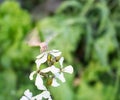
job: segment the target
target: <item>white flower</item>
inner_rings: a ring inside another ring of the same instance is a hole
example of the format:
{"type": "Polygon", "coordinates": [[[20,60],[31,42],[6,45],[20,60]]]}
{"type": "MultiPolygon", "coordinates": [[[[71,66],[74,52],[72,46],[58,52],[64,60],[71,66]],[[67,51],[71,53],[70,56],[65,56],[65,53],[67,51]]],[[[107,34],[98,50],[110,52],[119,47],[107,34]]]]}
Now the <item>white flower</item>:
{"type": "Polygon", "coordinates": [[[67,66],[64,68],[63,65],[64,58],[62,56],[60,60],[59,60],[61,67],[61,73],[55,76],[63,82],[65,82],[65,80],[63,72],[65,72],[71,74],[73,73],[73,67],[71,65],[67,66]]]}
{"type": "Polygon", "coordinates": [[[54,74],[54,79],[53,77],[52,84],[50,84],[54,87],[56,87],[60,85],[57,81],[56,78],[57,78],[63,82],[65,82],[64,73],[64,72],[67,73],[72,74],[73,72],[73,67],[71,65],[64,67],[63,68],[63,63],[64,59],[62,56],[61,59],[59,61],[61,68],[58,68],[53,65],[42,70],[41,73],[42,71],[46,73],[50,71],[54,74]]]}
{"type": "Polygon", "coordinates": [[[28,88],[24,93],[24,96],[21,97],[20,100],[42,100],[44,98],[45,99],[52,100],[51,95],[50,97],[50,92],[46,90],[47,91],[44,91],[40,94],[36,96],[32,97],[32,94],[28,88]]]}
{"type": "Polygon", "coordinates": [[[42,72],[46,73],[51,71],[52,73],[56,73],[60,72],[59,68],[57,68],[53,65],[51,66],[41,70],[41,72],[42,72]]]}
{"type": "Polygon", "coordinates": [[[43,53],[39,55],[36,57],[37,59],[35,62],[37,66],[37,69],[39,69],[39,67],[41,64],[46,62],[47,60],[47,52],[43,52],[43,53]]]}
{"type": "Polygon", "coordinates": [[[73,73],[73,67],[71,65],[67,66],[64,68],[63,69],[63,64],[64,58],[62,56],[61,59],[59,61],[61,66],[62,72],[65,72],[71,74],[73,73]]]}
{"type": "Polygon", "coordinates": [[[21,96],[23,97],[19,99],[21,100],[31,100],[32,96],[32,94],[28,88],[24,93],[25,96],[21,96]]]}
{"type": "Polygon", "coordinates": [[[35,75],[37,72],[38,71],[34,71],[30,73],[29,78],[31,80],[33,80],[34,73],[35,75]]]}
{"type": "MultiPolygon", "coordinates": [[[[71,74],[73,73],[73,67],[70,65],[65,67],[65,68],[63,67],[63,60],[65,59],[62,56],[61,59],[59,61],[60,62],[61,68],[57,68],[54,66],[49,67],[46,70],[51,71],[55,75],[55,78],[57,78],[63,82],[65,82],[65,78],[64,78],[64,72],[71,74]]],[[[53,83],[52,83],[52,86],[59,86],[59,85],[55,85],[59,83],[56,83],[57,82],[56,79],[54,79],[53,83]],[[55,84],[54,84],[55,83],[55,84]]]]}
{"type": "Polygon", "coordinates": [[[71,74],[73,73],[73,67],[70,65],[66,67],[61,69],[61,73],[57,75],[56,73],[56,77],[62,81],[63,82],[65,82],[66,81],[64,77],[64,72],[71,74]]]}
{"type": "Polygon", "coordinates": [[[51,95],[50,97],[50,92],[48,91],[43,91],[42,93],[38,95],[33,97],[31,100],[42,100],[44,98],[45,99],[52,100],[51,95]]]}
{"type": "Polygon", "coordinates": [[[41,64],[46,62],[47,61],[47,57],[49,53],[50,54],[54,56],[55,57],[57,57],[61,55],[61,52],[58,50],[50,50],[52,51],[48,51],[44,52],[36,57],[37,59],[35,62],[37,66],[37,68],[38,70],[41,64]]]}
{"type": "Polygon", "coordinates": [[[51,95],[50,97],[50,93],[51,92],[47,91],[47,89],[45,85],[44,86],[43,77],[50,79],[48,81],[48,84],[51,84],[51,86],[56,87],[60,85],[57,81],[58,80],[62,80],[60,81],[64,82],[66,81],[64,75],[64,73],[67,73],[72,74],[73,72],[73,67],[71,65],[64,67],[63,68],[63,63],[64,59],[65,58],[61,57],[61,52],[58,50],[50,50],[52,51],[48,51],[44,52],[36,57],[37,58],[35,62],[37,66],[37,70],[32,72],[31,73],[29,76],[30,80],[33,80],[33,77],[36,73],[35,84],[35,85],[38,89],[43,91],[43,92],[35,96],[32,96],[32,94],[29,90],[28,88],[24,93],[24,97],[23,95],[20,100],[44,100],[42,99],[52,100],[51,95]],[[45,63],[46,62],[47,62],[49,66],[49,67],[42,69],[39,68],[41,64],[45,63]],[[54,64],[59,61],[60,65],[60,67],[55,67],[54,64]]]}
{"type": "MultiPolygon", "coordinates": [[[[46,73],[51,71],[53,74],[56,74],[60,72],[59,68],[56,68],[53,64],[51,67],[47,67],[47,68],[41,70],[41,72],[46,73]]],[[[60,85],[57,81],[55,77],[52,79],[52,84],[50,84],[54,87],[56,87],[60,85]]]]}
{"type": "Polygon", "coordinates": [[[61,52],[58,50],[51,50],[49,53],[55,57],[57,57],[61,55],[61,52]]]}
{"type": "Polygon", "coordinates": [[[47,90],[43,83],[42,77],[44,76],[40,75],[41,74],[36,72],[38,71],[33,71],[30,75],[30,77],[29,75],[30,80],[34,80],[33,79],[34,74],[38,73],[37,74],[35,81],[35,84],[39,90],[47,90]]]}
{"type": "MultiPolygon", "coordinates": [[[[48,67],[44,69],[37,71],[39,70],[31,72],[30,76],[29,74],[29,79],[32,80],[33,80],[33,77],[36,73],[37,75],[35,80],[35,84],[39,90],[47,90],[43,83],[43,81],[42,77],[44,77],[39,73],[46,73],[51,71],[52,73],[56,74],[61,71],[60,70],[60,69],[55,67],[55,66],[52,65],[51,67],[48,67]]],[[[59,86],[59,82],[58,84],[57,82],[54,78],[53,80],[53,82],[52,86],[57,87],[55,86],[59,86]],[[55,84],[55,85],[54,86],[54,84],[55,84]]]]}
{"type": "Polygon", "coordinates": [[[56,87],[58,87],[60,84],[57,82],[56,78],[53,78],[51,86],[56,87]]]}
{"type": "Polygon", "coordinates": [[[39,90],[47,90],[43,83],[42,76],[39,74],[38,73],[35,81],[35,84],[39,90]]]}

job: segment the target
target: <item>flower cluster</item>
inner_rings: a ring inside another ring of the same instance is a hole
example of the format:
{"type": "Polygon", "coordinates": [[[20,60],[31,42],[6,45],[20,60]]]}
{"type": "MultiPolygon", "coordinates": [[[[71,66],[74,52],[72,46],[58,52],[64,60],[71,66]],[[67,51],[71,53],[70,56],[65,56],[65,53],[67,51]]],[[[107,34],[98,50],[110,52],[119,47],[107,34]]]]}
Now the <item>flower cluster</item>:
{"type": "Polygon", "coordinates": [[[50,97],[50,93],[47,88],[46,85],[50,85],[54,87],[56,87],[60,85],[61,84],[57,81],[60,80],[61,82],[65,82],[66,81],[64,75],[64,73],[68,73],[72,74],[73,72],[73,67],[71,65],[64,67],[63,65],[64,57],[61,56],[61,52],[58,50],[50,50],[52,51],[48,51],[44,52],[36,57],[37,58],[35,62],[36,64],[36,70],[32,72],[31,73],[29,77],[31,81],[32,79],[33,81],[35,74],[36,76],[35,81],[35,85],[37,88],[38,89],[44,91],[38,95],[34,96],[32,96],[32,94],[28,89],[24,92],[24,96],[21,96],[23,97],[19,100],[42,100],[42,98],[50,100],[52,100],[51,95],[50,97]],[[47,66],[47,67],[42,69],[41,66],[41,65],[45,63],[47,66]],[[46,80],[48,81],[43,81],[46,80]],[[57,66],[56,64],[57,62],[57,66]]]}

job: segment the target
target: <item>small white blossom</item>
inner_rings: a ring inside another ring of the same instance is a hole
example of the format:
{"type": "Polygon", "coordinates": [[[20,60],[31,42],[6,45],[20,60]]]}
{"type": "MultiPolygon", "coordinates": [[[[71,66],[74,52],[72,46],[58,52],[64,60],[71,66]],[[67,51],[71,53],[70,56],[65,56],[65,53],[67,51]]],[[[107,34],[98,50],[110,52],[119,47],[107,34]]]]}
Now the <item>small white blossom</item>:
{"type": "Polygon", "coordinates": [[[29,75],[30,80],[34,80],[33,79],[34,74],[38,73],[37,74],[35,81],[35,86],[40,90],[47,90],[43,83],[43,79],[41,78],[44,76],[40,75],[41,74],[36,72],[38,71],[33,71],[30,75],[30,77],[29,75]]]}
{"type": "Polygon", "coordinates": [[[51,86],[56,87],[58,87],[60,84],[57,82],[56,78],[53,78],[51,86]]]}
{"type": "Polygon", "coordinates": [[[53,77],[52,84],[50,84],[54,87],[56,87],[60,85],[57,81],[56,78],[57,78],[63,82],[65,82],[64,72],[67,73],[72,74],[73,72],[73,67],[71,65],[64,67],[63,68],[63,63],[64,59],[62,56],[61,59],[59,61],[61,67],[59,68],[58,68],[53,65],[42,70],[41,73],[43,70],[44,73],[51,72],[54,74],[54,79],[53,77]]]}
{"type": "MultiPolygon", "coordinates": [[[[46,73],[51,71],[52,73],[56,74],[61,71],[58,69],[60,68],[56,68],[53,64],[51,67],[47,67],[47,68],[41,70],[41,72],[46,73]]],[[[56,87],[60,85],[57,81],[55,77],[52,79],[52,84],[50,84],[54,87],[56,87]]],[[[33,71],[33,73],[34,73],[34,72],[33,71]]]]}
{"type": "Polygon", "coordinates": [[[56,76],[57,78],[63,82],[65,82],[66,81],[64,75],[62,71],[60,74],[56,76]]]}
{"type": "Polygon", "coordinates": [[[41,64],[46,62],[47,61],[47,57],[49,53],[50,54],[54,56],[55,57],[57,57],[61,55],[61,52],[58,50],[50,50],[52,51],[48,51],[44,52],[36,57],[37,59],[35,62],[37,66],[37,68],[38,70],[41,64]]]}
{"type": "Polygon", "coordinates": [[[31,80],[33,80],[34,73],[35,74],[38,72],[34,71],[30,73],[29,78],[31,80]]]}
{"type": "MultiPolygon", "coordinates": [[[[73,67],[71,65],[67,66],[64,68],[63,66],[63,62],[64,58],[62,56],[60,60],[59,60],[61,67],[62,68],[57,68],[54,66],[53,66],[46,68],[50,70],[48,71],[51,71],[55,76],[57,78],[63,82],[65,82],[64,74],[63,73],[65,72],[71,74],[73,73],[73,67]]],[[[54,86],[54,85],[53,84],[53,86],[54,86]]]]}
{"type": "Polygon", "coordinates": [[[24,93],[25,96],[21,96],[23,97],[19,99],[21,100],[31,100],[32,96],[32,91],[31,93],[29,89],[27,89],[24,93]]]}
{"type": "MultiPolygon", "coordinates": [[[[35,81],[35,83],[36,87],[40,90],[47,90],[43,83],[43,79],[41,78],[44,76],[40,75],[41,71],[43,73],[51,72],[50,71],[55,75],[60,72],[60,69],[55,67],[55,66],[52,65],[51,67],[48,67],[41,70],[40,69],[38,74],[38,71],[34,71],[30,73],[32,74],[29,75],[30,80],[33,80],[33,77],[36,73],[37,75],[35,81]]],[[[52,83],[53,81],[52,86],[57,87],[55,86],[59,86],[59,82],[58,84],[57,82],[53,77],[53,79],[52,83]]]]}
{"type": "Polygon", "coordinates": [[[71,74],[73,73],[73,67],[71,65],[67,66],[64,68],[63,67],[63,62],[64,58],[62,56],[61,59],[59,61],[61,66],[61,70],[64,72],[71,74]]]}
{"type": "MultiPolygon", "coordinates": [[[[41,72],[42,72],[46,73],[51,71],[54,75],[60,72],[59,68],[56,68],[53,64],[52,66],[41,70],[41,72]]],[[[56,87],[60,85],[57,81],[55,77],[52,79],[52,83],[51,86],[56,87]]]]}
{"type": "Polygon", "coordinates": [[[61,59],[59,61],[61,68],[63,68],[63,65],[64,57],[61,57],[61,59]]]}
{"type": "Polygon", "coordinates": [[[51,95],[50,97],[50,92],[46,90],[39,94],[40,95],[32,96],[32,91],[31,93],[29,89],[28,89],[24,92],[24,96],[21,97],[20,100],[42,100],[43,98],[48,100],[52,100],[51,95]]]}
{"type": "Polygon", "coordinates": [[[35,81],[35,84],[39,90],[47,90],[43,83],[42,76],[39,74],[38,73],[35,81]]]}
{"type": "Polygon", "coordinates": [[[37,68],[38,70],[41,64],[46,62],[47,60],[47,52],[43,52],[43,53],[39,55],[36,57],[37,59],[35,62],[37,66],[37,68]]]}
{"type": "Polygon", "coordinates": [[[33,97],[31,100],[42,100],[44,98],[45,99],[52,100],[51,95],[50,97],[50,92],[48,91],[43,91],[42,93],[38,95],[33,97]]]}
{"type": "Polygon", "coordinates": [[[55,57],[57,57],[61,55],[61,52],[58,50],[51,50],[49,53],[55,57]]]}
{"type": "Polygon", "coordinates": [[[73,73],[73,67],[70,65],[68,66],[64,68],[63,67],[63,72],[65,72],[71,74],[73,73]]]}
{"type": "Polygon", "coordinates": [[[63,64],[64,58],[62,56],[60,60],[59,60],[61,67],[62,71],[67,73],[72,74],[73,72],[73,67],[71,65],[67,66],[64,68],[63,69],[63,64]]]}
{"type": "Polygon", "coordinates": [[[37,95],[33,97],[31,92],[30,92],[28,88],[24,93],[24,97],[23,95],[20,100],[41,100],[43,99],[52,100],[51,95],[50,97],[50,93],[51,92],[47,91],[46,85],[45,87],[43,80],[43,77],[45,77],[51,80],[50,81],[50,82],[48,81],[51,85],[51,86],[56,87],[58,87],[60,84],[56,81],[58,80],[62,80],[60,81],[64,82],[66,81],[64,75],[64,73],[67,73],[72,74],[73,72],[73,67],[71,65],[64,67],[63,65],[64,57],[61,57],[61,52],[58,50],[50,50],[52,51],[48,51],[44,52],[36,57],[37,58],[35,62],[37,66],[37,70],[30,73],[32,74],[29,75],[29,79],[32,80],[33,80],[33,76],[36,74],[35,82],[35,86],[40,90],[43,90],[43,92],[38,95],[37,95]],[[47,62],[49,66],[49,67],[42,69],[40,69],[40,65],[44,63],[47,62]],[[59,61],[60,65],[60,67],[55,67],[54,64],[59,61]],[[49,73],[50,72],[52,73],[49,73]],[[51,82],[52,81],[52,84],[51,82]]]}
{"type": "Polygon", "coordinates": [[[51,66],[41,70],[41,72],[42,72],[46,73],[51,71],[51,72],[55,74],[56,73],[60,72],[59,68],[57,68],[53,65],[51,66]]]}
{"type": "Polygon", "coordinates": [[[65,82],[64,74],[63,73],[65,72],[71,74],[73,73],[73,67],[71,65],[67,66],[64,68],[63,65],[64,58],[62,56],[60,60],[59,60],[61,67],[61,73],[59,75],[55,76],[63,82],[65,82]]]}

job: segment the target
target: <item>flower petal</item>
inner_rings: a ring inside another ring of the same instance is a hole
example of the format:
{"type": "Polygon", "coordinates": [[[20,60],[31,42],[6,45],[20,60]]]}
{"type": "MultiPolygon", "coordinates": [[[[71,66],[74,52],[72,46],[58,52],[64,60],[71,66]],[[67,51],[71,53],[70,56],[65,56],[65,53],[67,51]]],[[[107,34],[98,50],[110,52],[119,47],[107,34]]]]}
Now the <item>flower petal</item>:
{"type": "Polygon", "coordinates": [[[35,84],[39,90],[47,90],[43,83],[43,81],[41,77],[43,76],[40,75],[38,73],[35,81],[35,84]]]}
{"type": "Polygon", "coordinates": [[[24,95],[30,99],[31,97],[32,99],[32,91],[31,93],[29,89],[27,89],[24,93],[24,95]]]}
{"type": "Polygon", "coordinates": [[[36,58],[39,59],[43,57],[46,53],[47,52],[43,52],[43,53],[37,56],[36,58]]]}
{"type": "Polygon", "coordinates": [[[47,100],[52,100],[51,95],[50,97],[50,92],[48,91],[44,91],[40,94],[35,96],[30,100],[42,100],[42,98],[49,99],[47,100]]]}
{"type": "Polygon", "coordinates": [[[60,73],[60,69],[55,67],[55,66],[52,65],[51,67],[47,67],[47,68],[41,70],[41,72],[46,73],[50,71],[54,74],[58,73],[59,71],[60,73]]]}
{"type": "Polygon", "coordinates": [[[30,73],[29,78],[31,80],[33,80],[33,77],[36,72],[37,71],[32,71],[34,72],[30,73]]]}
{"type": "Polygon", "coordinates": [[[27,97],[23,96],[19,99],[22,100],[29,100],[27,97]]]}
{"type": "Polygon", "coordinates": [[[46,62],[47,60],[47,53],[45,54],[44,55],[42,58],[38,58],[35,62],[37,66],[37,69],[39,69],[39,67],[41,64],[46,62]]]}
{"type": "Polygon", "coordinates": [[[55,67],[55,66],[52,65],[50,68],[50,71],[54,74],[60,72],[60,69],[55,67]]]}
{"type": "Polygon", "coordinates": [[[61,52],[58,50],[53,50],[49,52],[51,53],[50,54],[54,56],[55,57],[57,57],[61,55],[61,52]]]}
{"type": "Polygon", "coordinates": [[[39,94],[33,97],[32,98],[31,100],[42,100],[42,96],[43,95],[39,94]]]}
{"type": "Polygon", "coordinates": [[[54,49],[52,50],[50,51],[52,52],[61,52],[58,50],[54,49]]]}
{"type": "Polygon", "coordinates": [[[62,73],[60,73],[59,76],[56,77],[63,82],[65,82],[66,81],[64,77],[64,74],[62,73]]]}
{"type": "Polygon", "coordinates": [[[70,65],[66,67],[63,69],[64,72],[72,74],[73,72],[73,67],[70,65]]]}
{"type": "Polygon", "coordinates": [[[48,67],[43,69],[42,68],[41,72],[46,73],[50,71],[51,71],[51,67],[48,67]]]}
{"type": "Polygon", "coordinates": [[[49,91],[44,91],[40,94],[44,97],[43,98],[47,99],[48,97],[50,99],[51,98],[50,93],[49,91]]]}
{"type": "Polygon", "coordinates": [[[59,61],[61,68],[63,68],[63,65],[64,57],[61,57],[59,61]]]}
{"type": "Polygon", "coordinates": [[[53,78],[51,86],[56,87],[58,87],[60,85],[55,78],[53,78]]]}

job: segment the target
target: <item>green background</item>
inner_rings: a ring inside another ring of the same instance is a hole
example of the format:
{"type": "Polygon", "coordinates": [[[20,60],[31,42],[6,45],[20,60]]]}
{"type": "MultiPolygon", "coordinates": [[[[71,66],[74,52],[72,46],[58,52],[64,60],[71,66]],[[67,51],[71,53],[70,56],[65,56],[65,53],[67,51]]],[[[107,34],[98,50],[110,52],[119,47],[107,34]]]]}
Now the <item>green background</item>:
{"type": "MultiPolygon", "coordinates": [[[[39,32],[39,36],[42,41],[47,41],[52,38],[48,44],[49,50],[54,49],[60,50],[65,58],[65,65],[72,65],[74,69],[73,75],[65,74],[66,79],[66,83],[62,83],[58,88],[49,87],[53,100],[120,100],[120,0],[65,0],[57,0],[61,1],[58,6],[51,11],[46,10],[40,13],[40,16],[36,17],[37,15],[31,13],[33,8],[38,4],[42,4],[48,1],[44,0],[36,0],[36,2],[26,0],[26,2],[22,1],[24,5],[21,7],[17,1],[12,1],[8,0],[10,1],[5,1],[0,4],[0,100],[18,100],[23,95],[24,91],[29,88],[35,94],[33,95],[40,93],[34,85],[34,82],[29,80],[29,73],[35,69],[35,58],[39,53],[39,47],[29,47],[25,42],[26,38],[34,28],[39,32]]],[[[48,3],[49,6],[52,7],[52,5],[48,3]]]]}

